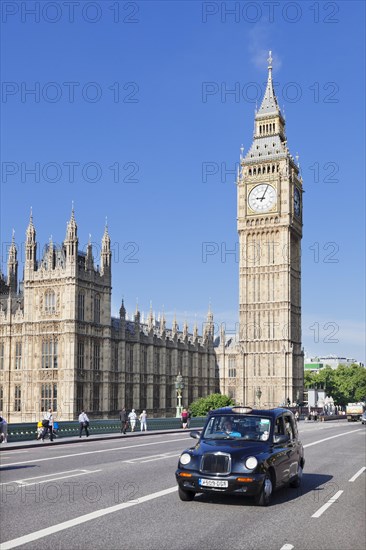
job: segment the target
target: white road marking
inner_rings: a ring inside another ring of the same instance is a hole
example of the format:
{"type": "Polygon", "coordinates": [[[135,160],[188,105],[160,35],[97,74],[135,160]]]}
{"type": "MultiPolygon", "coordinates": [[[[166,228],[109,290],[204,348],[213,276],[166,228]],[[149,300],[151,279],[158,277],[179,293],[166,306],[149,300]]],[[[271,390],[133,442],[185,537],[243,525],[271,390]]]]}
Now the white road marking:
{"type": "Polygon", "coordinates": [[[42,475],[13,481],[0,484],[0,487],[13,484],[14,483],[25,486],[29,486],[34,485],[38,483],[46,483],[68,478],[69,477],[74,477],[83,475],[96,473],[102,471],[101,469],[95,470],[83,470],[79,469],[77,470],[72,470],[68,471],[42,475]],[[49,478],[51,479],[44,479],[49,478]],[[36,480],[38,481],[31,481],[36,480]]]}
{"type": "Polygon", "coordinates": [[[348,480],[350,482],[354,482],[366,469],[366,467],[362,467],[355,475],[348,480]]]}
{"type": "Polygon", "coordinates": [[[45,537],[92,520],[95,520],[115,512],[167,495],[177,491],[177,486],[154,493],[139,498],[139,499],[125,503],[121,503],[108,508],[103,509],[57,524],[53,526],[42,529],[16,539],[10,540],[1,544],[1,550],[9,550],[16,547],[45,537]]]}
{"type": "Polygon", "coordinates": [[[29,453],[29,450],[5,450],[7,451],[2,451],[0,457],[3,458],[7,458],[12,454],[29,453]],[[9,454],[6,454],[7,453],[9,454]]]}
{"type": "Polygon", "coordinates": [[[327,508],[329,508],[333,503],[337,501],[340,496],[344,491],[343,490],[339,490],[334,496],[330,498],[328,502],[323,505],[320,509],[311,516],[313,518],[319,518],[327,508]]]}
{"type": "MultiPolygon", "coordinates": [[[[54,457],[48,457],[44,458],[12,463],[6,464],[6,467],[11,466],[20,465],[45,461],[56,460],[67,458],[70,458],[78,456],[83,456],[93,454],[111,452],[119,451],[120,452],[125,450],[154,445],[160,445],[163,443],[160,441],[155,441],[157,442],[145,443],[138,445],[132,445],[114,448],[108,449],[103,449],[85,452],[79,453],[74,453],[67,455],[62,455],[54,457]]],[[[175,441],[187,441],[186,437],[175,441]]],[[[169,441],[165,443],[171,443],[169,441]]],[[[1,465],[0,468],[1,471],[1,465]]]]}
{"type": "Polygon", "coordinates": [[[152,455],[143,457],[138,457],[133,459],[127,460],[123,460],[122,463],[136,464],[137,463],[144,462],[148,462],[167,458],[171,458],[175,457],[180,456],[181,453],[178,453],[174,452],[174,454],[170,453],[164,453],[156,455],[152,455]]]}
{"type": "Polygon", "coordinates": [[[280,550],[291,550],[295,547],[293,545],[286,543],[288,544],[283,545],[280,550]]]}
{"type": "Polygon", "coordinates": [[[358,431],[360,431],[360,429],[356,429],[358,430],[354,430],[347,432],[346,432],[333,436],[326,438],[310,443],[303,445],[304,448],[306,448],[323,442],[328,441],[332,439],[347,435],[352,434],[358,431]]]}

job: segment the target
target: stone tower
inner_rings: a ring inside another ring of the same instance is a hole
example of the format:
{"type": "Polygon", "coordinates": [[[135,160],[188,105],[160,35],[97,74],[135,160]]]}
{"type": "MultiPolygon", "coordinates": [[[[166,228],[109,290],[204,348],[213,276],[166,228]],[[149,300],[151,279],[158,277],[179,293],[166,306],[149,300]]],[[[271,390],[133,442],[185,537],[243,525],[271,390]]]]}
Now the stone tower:
{"type": "Polygon", "coordinates": [[[299,166],[288,151],[285,130],[285,121],[279,108],[272,81],[272,57],[270,52],[268,63],[268,81],[263,101],[255,116],[254,140],[246,156],[241,158],[241,167],[237,183],[238,197],[238,228],[240,251],[239,294],[239,342],[242,359],[242,402],[266,406],[274,406],[302,399],[303,377],[303,355],[301,343],[301,249],[302,227],[302,179],[299,173],[299,166]]]}
{"type": "Polygon", "coordinates": [[[227,343],[223,334],[217,352],[220,368],[220,381],[221,391],[234,397],[237,403],[265,407],[273,407],[302,399],[303,383],[303,355],[301,343],[301,249],[302,227],[302,179],[299,173],[299,166],[288,150],[285,131],[285,121],[278,104],[272,81],[272,57],[270,52],[268,63],[268,80],[262,104],[255,115],[254,134],[252,145],[245,156],[242,151],[237,182],[238,203],[237,222],[240,251],[239,276],[239,335],[227,343]]]}

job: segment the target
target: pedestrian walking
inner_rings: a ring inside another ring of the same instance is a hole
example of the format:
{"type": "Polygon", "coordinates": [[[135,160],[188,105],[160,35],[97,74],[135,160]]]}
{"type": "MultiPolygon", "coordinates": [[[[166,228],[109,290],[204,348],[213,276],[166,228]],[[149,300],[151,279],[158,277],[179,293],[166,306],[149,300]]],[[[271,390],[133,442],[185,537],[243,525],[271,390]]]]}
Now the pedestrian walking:
{"type": "Polygon", "coordinates": [[[141,432],[142,431],[147,431],[147,415],[146,410],[143,410],[139,417],[140,423],[141,432]]]}
{"type": "Polygon", "coordinates": [[[122,409],[119,414],[119,416],[121,424],[121,433],[126,434],[126,431],[128,427],[128,418],[127,413],[125,408],[122,408],[122,409]]]}
{"type": "Polygon", "coordinates": [[[45,414],[42,423],[44,429],[43,430],[41,437],[42,442],[44,442],[44,439],[47,433],[48,433],[50,441],[53,442],[53,425],[54,421],[53,417],[52,410],[50,407],[47,412],[45,414]]]}
{"type": "Polygon", "coordinates": [[[135,409],[131,409],[133,410],[128,414],[128,418],[130,423],[131,428],[131,432],[134,432],[136,423],[137,415],[135,411],[135,409]]]}
{"type": "Polygon", "coordinates": [[[1,416],[0,417],[0,443],[7,443],[7,423],[5,419],[1,416]]]}
{"type": "Polygon", "coordinates": [[[188,414],[187,419],[187,428],[191,427],[190,426],[191,418],[191,412],[189,408],[187,411],[188,414]]]}
{"type": "Polygon", "coordinates": [[[79,424],[79,438],[81,438],[83,429],[85,429],[86,437],[90,436],[89,435],[88,427],[89,427],[90,422],[88,417],[85,411],[83,410],[82,410],[78,418],[79,424]]]}
{"type": "Polygon", "coordinates": [[[181,418],[183,430],[187,428],[188,417],[188,413],[186,409],[184,408],[181,414],[181,418]]]}

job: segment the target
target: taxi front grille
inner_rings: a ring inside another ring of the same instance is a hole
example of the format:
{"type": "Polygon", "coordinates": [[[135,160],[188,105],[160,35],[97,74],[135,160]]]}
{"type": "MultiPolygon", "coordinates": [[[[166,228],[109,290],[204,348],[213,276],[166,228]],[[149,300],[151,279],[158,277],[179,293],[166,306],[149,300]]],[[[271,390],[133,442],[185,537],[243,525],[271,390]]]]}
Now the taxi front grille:
{"type": "Polygon", "coordinates": [[[203,456],[201,462],[201,472],[205,473],[216,474],[226,474],[230,473],[231,469],[231,455],[224,453],[208,453],[203,456]]]}

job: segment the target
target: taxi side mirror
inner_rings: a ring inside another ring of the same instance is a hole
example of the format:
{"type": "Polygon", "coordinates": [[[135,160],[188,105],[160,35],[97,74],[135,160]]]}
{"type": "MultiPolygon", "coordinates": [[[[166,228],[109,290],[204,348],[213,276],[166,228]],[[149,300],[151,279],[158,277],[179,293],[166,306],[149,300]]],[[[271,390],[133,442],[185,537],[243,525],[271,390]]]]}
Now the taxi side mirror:
{"type": "Polygon", "coordinates": [[[281,434],[279,435],[274,435],[273,438],[273,443],[276,444],[284,444],[288,442],[289,441],[289,437],[286,435],[281,434]]]}
{"type": "Polygon", "coordinates": [[[197,439],[199,439],[201,434],[199,431],[195,430],[190,432],[190,437],[197,439]]]}

